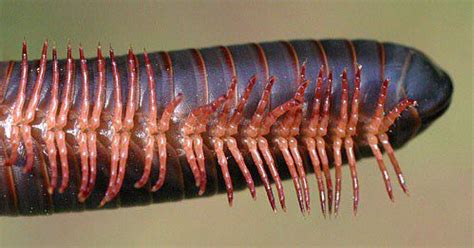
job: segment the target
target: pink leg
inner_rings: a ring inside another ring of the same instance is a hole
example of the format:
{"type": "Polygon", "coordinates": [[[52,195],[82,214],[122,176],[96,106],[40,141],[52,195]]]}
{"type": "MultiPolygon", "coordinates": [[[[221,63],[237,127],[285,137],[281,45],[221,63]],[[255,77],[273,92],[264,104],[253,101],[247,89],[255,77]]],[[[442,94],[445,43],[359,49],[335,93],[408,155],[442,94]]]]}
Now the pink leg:
{"type": "Polygon", "coordinates": [[[163,133],[161,133],[156,136],[156,140],[158,144],[159,159],[160,165],[159,176],[158,180],[154,186],[152,188],[152,192],[155,192],[160,189],[163,185],[165,181],[167,166],[167,150],[166,146],[167,142],[166,139],[166,135],[163,133]]]}
{"type": "Polygon", "coordinates": [[[50,184],[48,188],[48,192],[51,196],[53,194],[55,187],[56,189],[58,175],[57,162],[57,150],[54,141],[54,132],[49,130],[46,134],[45,138],[46,148],[51,169],[51,179],[50,184]]]}
{"type": "Polygon", "coordinates": [[[266,139],[262,137],[257,137],[258,147],[269,169],[276,186],[278,192],[281,208],[282,206],[283,211],[286,211],[286,207],[284,191],[281,180],[272,155],[270,151],[268,143],[266,139]]]}
{"type": "Polygon", "coordinates": [[[257,141],[254,139],[248,138],[247,143],[248,148],[250,152],[255,165],[264,184],[267,194],[267,196],[273,211],[275,212],[276,210],[274,198],[268,178],[263,168],[263,162],[257,149],[257,141]]]}
{"type": "Polygon", "coordinates": [[[290,137],[288,141],[290,151],[296,166],[302,185],[304,191],[305,201],[306,210],[309,214],[311,210],[310,205],[310,193],[308,184],[305,171],[304,169],[303,162],[301,155],[298,149],[298,145],[297,141],[294,137],[290,137]]]}
{"type": "Polygon", "coordinates": [[[352,138],[346,136],[345,141],[345,148],[351,173],[352,182],[353,190],[353,211],[355,216],[357,213],[359,198],[359,187],[357,174],[356,167],[356,159],[353,146],[354,146],[352,138]]]}
{"type": "Polygon", "coordinates": [[[97,158],[97,154],[96,141],[97,137],[95,132],[92,132],[88,134],[88,138],[89,156],[90,162],[89,167],[90,171],[88,186],[85,195],[84,194],[83,201],[84,201],[88,198],[93,191],[95,185],[97,172],[97,163],[96,165],[97,158]]]}
{"type": "Polygon", "coordinates": [[[244,159],[237,145],[237,141],[233,137],[229,137],[227,138],[226,139],[226,144],[229,150],[234,158],[236,162],[246,181],[248,187],[250,191],[252,198],[255,199],[256,197],[256,192],[254,184],[254,182],[248,169],[244,161],[244,159]]]}
{"type": "Polygon", "coordinates": [[[119,169],[120,170],[118,170],[116,183],[112,191],[112,196],[110,200],[113,200],[119,193],[122,186],[126,170],[128,155],[129,143],[130,139],[130,135],[127,131],[121,134],[120,154],[119,169]]]}
{"type": "Polygon", "coordinates": [[[216,154],[219,166],[220,165],[222,173],[226,187],[229,205],[230,206],[232,206],[233,198],[233,190],[232,181],[229,173],[228,166],[228,162],[226,156],[224,152],[224,142],[219,138],[213,138],[213,144],[216,154]]]}
{"type": "Polygon", "coordinates": [[[148,136],[146,141],[145,150],[145,163],[142,176],[135,184],[135,188],[142,188],[148,181],[150,174],[154,151],[154,146],[155,140],[153,136],[148,136]]]}
{"type": "Polygon", "coordinates": [[[334,160],[336,176],[335,175],[336,180],[335,193],[335,207],[334,212],[337,217],[340,201],[341,190],[342,172],[342,157],[341,153],[342,141],[338,136],[334,141],[333,146],[334,160]]]}
{"type": "Polygon", "coordinates": [[[23,169],[23,173],[27,173],[30,172],[33,166],[34,160],[34,155],[33,144],[31,134],[31,127],[28,125],[22,125],[20,128],[21,135],[24,142],[24,144],[26,151],[26,164],[24,168],[23,169]]]}
{"type": "Polygon", "coordinates": [[[277,145],[282,153],[283,156],[285,160],[293,181],[297,195],[298,200],[301,212],[304,214],[305,210],[303,201],[303,195],[297,172],[295,167],[294,162],[289,151],[288,144],[285,138],[276,138],[275,140],[277,145]]]}
{"type": "Polygon", "coordinates": [[[318,185],[320,199],[321,207],[322,212],[324,217],[326,217],[326,208],[325,191],[323,183],[323,178],[317,153],[316,148],[316,143],[314,139],[312,138],[305,138],[304,140],[311,160],[317,181],[318,185]]]}
{"type": "Polygon", "coordinates": [[[403,190],[406,194],[409,194],[404,177],[399,164],[395,156],[395,153],[392,147],[389,142],[388,136],[384,133],[379,135],[378,136],[378,137],[389,157],[396,173],[398,178],[399,183],[403,190]]]}
{"type": "Polygon", "coordinates": [[[196,156],[196,157],[198,164],[199,170],[201,177],[200,189],[198,193],[200,195],[204,194],[205,192],[207,181],[207,176],[206,167],[203,149],[203,141],[200,135],[194,135],[193,141],[193,145],[196,156]]]}
{"type": "Polygon", "coordinates": [[[383,176],[384,181],[386,189],[390,199],[393,201],[393,196],[392,189],[389,176],[383,161],[382,154],[378,146],[378,141],[376,136],[374,135],[368,135],[367,139],[372,151],[372,152],[376,158],[380,170],[383,176]]]}
{"type": "Polygon", "coordinates": [[[86,133],[80,132],[78,135],[78,140],[80,157],[81,161],[81,173],[82,173],[80,189],[78,196],[79,199],[82,199],[87,190],[89,175],[88,152],[87,141],[87,137],[86,133]]]}
{"type": "Polygon", "coordinates": [[[20,134],[19,127],[15,125],[16,126],[12,126],[10,141],[11,143],[11,154],[8,163],[9,165],[13,165],[16,163],[18,156],[18,150],[20,143],[20,134]]]}
{"type": "Polygon", "coordinates": [[[190,167],[195,179],[195,183],[196,187],[199,187],[201,182],[201,177],[194,152],[193,149],[193,141],[191,137],[185,136],[183,140],[183,149],[186,155],[187,161],[190,167]]]}
{"type": "Polygon", "coordinates": [[[100,204],[100,207],[103,207],[106,203],[110,201],[112,192],[112,190],[116,182],[118,165],[120,158],[120,134],[114,134],[111,145],[111,157],[110,176],[109,183],[105,195],[100,204]]]}
{"type": "Polygon", "coordinates": [[[333,191],[331,177],[329,167],[329,163],[326,152],[325,143],[324,139],[320,137],[316,138],[318,154],[321,162],[324,174],[326,181],[327,194],[328,204],[328,210],[330,214],[332,212],[333,196],[333,191]]]}
{"type": "Polygon", "coordinates": [[[59,189],[59,193],[62,193],[67,189],[69,181],[69,169],[68,164],[67,151],[65,139],[65,135],[63,131],[56,131],[56,141],[58,148],[61,163],[61,167],[62,175],[61,184],[59,189]]]}

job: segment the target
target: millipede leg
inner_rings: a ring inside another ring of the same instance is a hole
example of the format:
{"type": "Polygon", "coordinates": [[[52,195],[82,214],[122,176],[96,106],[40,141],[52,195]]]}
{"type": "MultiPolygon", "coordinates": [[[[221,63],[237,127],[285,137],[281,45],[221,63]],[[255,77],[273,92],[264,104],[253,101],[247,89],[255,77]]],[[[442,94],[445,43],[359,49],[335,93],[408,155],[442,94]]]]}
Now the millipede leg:
{"type": "Polygon", "coordinates": [[[325,141],[321,137],[317,137],[316,140],[318,153],[322,166],[324,174],[326,181],[327,194],[328,204],[328,209],[329,213],[332,213],[333,195],[333,190],[331,177],[329,167],[329,162],[327,157],[325,145],[325,141]]]}
{"type": "Polygon", "coordinates": [[[300,153],[298,149],[298,144],[296,138],[292,137],[290,137],[288,142],[289,148],[290,151],[296,166],[299,177],[301,181],[304,193],[304,197],[306,209],[307,213],[309,214],[311,210],[310,205],[310,193],[308,184],[302,158],[300,153]]]}
{"type": "Polygon", "coordinates": [[[45,140],[46,148],[48,155],[49,163],[51,170],[51,177],[50,184],[48,188],[48,192],[50,195],[53,194],[55,187],[56,189],[58,175],[57,160],[57,150],[54,142],[54,132],[52,131],[48,131],[45,136],[45,140]]]}
{"type": "Polygon", "coordinates": [[[112,136],[111,150],[110,177],[108,187],[107,189],[104,197],[100,203],[100,207],[102,207],[111,199],[112,190],[115,184],[117,176],[117,171],[118,165],[120,158],[120,134],[114,134],[113,138],[112,136]]]}
{"type": "Polygon", "coordinates": [[[30,172],[33,166],[34,160],[34,156],[33,143],[31,135],[31,127],[28,125],[22,125],[20,128],[20,132],[23,140],[26,152],[26,161],[25,165],[23,169],[23,173],[27,173],[30,172]]]}
{"type": "Polygon", "coordinates": [[[20,134],[19,127],[17,126],[12,126],[11,134],[10,138],[11,146],[11,154],[9,158],[8,163],[9,165],[13,165],[16,163],[18,156],[18,150],[20,143],[20,134]]]}
{"type": "Polygon", "coordinates": [[[286,207],[285,198],[284,192],[282,184],[275,162],[271,153],[269,147],[268,143],[266,139],[262,137],[258,137],[260,138],[257,138],[258,147],[263,156],[264,159],[271,173],[277,189],[279,196],[280,204],[283,210],[286,211],[286,207]]]}
{"type": "Polygon", "coordinates": [[[298,174],[296,170],[294,162],[289,151],[287,140],[283,138],[276,138],[275,141],[281,152],[286,162],[288,169],[293,180],[293,181],[297,195],[298,202],[300,207],[300,211],[304,214],[305,210],[302,190],[301,187],[299,180],[298,174]]]}
{"type": "MultiPolygon", "coordinates": [[[[255,163],[257,170],[264,185],[269,201],[274,212],[276,212],[276,209],[274,197],[270,183],[269,179],[266,173],[263,165],[263,161],[260,159],[259,163],[255,163]]],[[[253,148],[256,149],[256,147],[253,148]]]]}
{"type": "Polygon", "coordinates": [[[356,158],[354,152],[354,146],[352,138],[346,136],[345,141],[345,148],[351,174],[353,191],[353,211],[355,216],[357,214],[359,198],[359,187],[357,174],[356,165],[356,158]]]}
{"type": "Polygon", "coordinates": [[[187,136],[183,138],[183,149],[186,155],[187,161],[190,166],[192,172],[194,176],[195,182],[196,187],[199,187],[201,182],[201,177],[194,152],[193,147],[193,141],[191,137],[187,136]]]}
{"type": "Polygon", "coordinates": [[[135,183],[134,187],[137,188],[142,188],[148,181],[151,170],[152,162],[153,161],[154,147],[155,140],[153,136],[148,136],[146,141],[145,148],[145,159],[143,173],[141,178],[135,183]]]}
{"type": "Polygon", "coordinates": [[[214,149],[216,153],[218,163],[221,168],[223,178],[225,183],[227,194],[229,205],[230,206],[232,206],[233,200],[233,191],[232,180],[230,176],[228,166],[228,162],[226,156],[224,152],[224,142],[219,138],[213,138],[213,143],[214,149]]]}
{"type": "Polygon", "coordinates": [[[384,163],[383,160],[382,154],[379,147],[378,146],[378,141],[375,135],[369,135],[367,139],[372,151],[372,152],[376,158],[378,165],[383,177],[386,189],[387,192],[391,201],[394,201],[393,197],[392,188],[389,176],[384,163]]]}
{"type": "Polygon", "coordinates": [[[87,190],[89,175],[88,153],[87,140],[87,136],[85,133],[81,132],[78,135],[78,141],[79,149],[81,164],[81,171],[82,175],[81,180],[80,190],[78,195],[79,199],[83,198],[83,197],[87,190]]]}
{"type": "Polygon", "coordinates": [[[256,192],[254,184],[254,182],[248,169],[246,165],[243,157],[237,145],[237,141],[233,137],[229,137],[227,138],[226,139],[226,143],[228,148],[235,160],[240,170],[244,177],[252,197],[254,200],[256,197],[256,192]]]}
{"type": "Polygon", "coordinates": [[[56,131],[56,142],[58,147],[59,155],[61,163],[61,167],[62,175],[61,184],[59,189],[59,193],[62,193],[67,189],[69,181],[69,168],[67,154],[67,149],[65,139],[65,135],[63,131],[56,131]]]}
{"type": "Polygon", "coordinates": [[[255,165],[257,168],[261,177],[262,181],[264,182],[267,194],[267,196],[271,205],[273,211],[277,211],[276,210],[273,194],[269,185],[269,183],[268,178],[264,172],[262,175],[261,171],[263,167],[263,161],[258,151],[257,142],[255,139],[249,138],[246,141],[249,150],[255,165]]]}
{"type": "Polygon", "coordinates": [[[333,147],[335,170],[335,205],[334,212],[336,216],[337,216],[339,208],[341,191],[342,171],[342,157],[341,153],[342,141],[340,138],[336,138],[336,140],[334,140],[333,147]]]}
{"type": "Polygon", "coordinates": [[[89,174],[89,180],[88,184],[87,189],[83,197],[83,199],[78,199],[84,201],[85,201],[93,191],[95,185],[97,173],[97,151],[96,142],[97,138],[95,132],[92,132],[88,134],[88,136],[89,158],[90,159],[89,168],[90,169],[89,174]]]}
{"type": "Polygon", "coordinates": [[[320,164],[316,149],[316,143],[314,139],[312,138],[305,138],[304,140],[307,148],[316,178],[318,185],[320,199],[321,209],[323,216],[326,217],[326,207],[325,192],[322,173],[321,171],[320,164]]]}
{"type": "Polygon", "coordinates": [[[206,188],[207,180],[206,167],[203,149],[203,141],[201,136],[199,135],[194,135],[193,140],[193,145],[194,151],[196,155],[196,159],[198,164],[199,170],[199,172],[201,176],[200,188],[198,194],[200,195],[204,194],[206,188]]]}
{"type": "Polygon", "coordinates": [[[122,186],[125,174],[125,172],[127,164],[129,145],[130,139],[130,134],[127,132],[125,132],[121,134],[120,150],[120,156],[119,167],[117,175],[117,179],[114,187],[112,191],[112,195],[111,200],[119,193],[122,186]]]}
{"type": "Polygon", "coordinates": [[[399,183],[401,187],[406,194],[409,194],[404,177],[399,164],[395,156],[395,153],[392,147],[389,142],[388,137],[385,133],[383,134],[378,135],[378,137],[384,149],[387,153],[389,157],[395,171],[397,175],[399,183]]]}
{"type": "Polygon", "coordinates": [[[164,184],[166,175],[167,167],[167,150],[166,143],[167,145],[166,136],[164,133],[161,133],[156,136],[156,141],[158,145],[159,161],[160,162],[159,177],[157,181],[150,191],[155,192],[161,188],[164,184]]]}

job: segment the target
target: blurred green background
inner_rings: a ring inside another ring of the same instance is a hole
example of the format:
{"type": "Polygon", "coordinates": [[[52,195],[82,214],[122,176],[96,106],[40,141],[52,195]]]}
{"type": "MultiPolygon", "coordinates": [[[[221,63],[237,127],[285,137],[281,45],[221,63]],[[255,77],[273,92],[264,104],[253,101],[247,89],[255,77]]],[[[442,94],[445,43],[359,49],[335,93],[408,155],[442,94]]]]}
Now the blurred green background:
{"type": "Polygon", "coordinates": [[[68,38],[75,45],[82,43],[89,56],[93,56],[97,43],[112,44],[118,53],[124,53],[130,45],[140,50],[144,46],[148,51],[176,49],[269,40],[305,38],[363,38],[397,42],[419,48],[426,53],[451,75],[455,88],[453,102],[447,113],[428,130],[399,151],[397,155],[407,178],[411,196],[405,196],[395,182],[395,204],[388,200],[375,160],[367,159],[358,163],[361,192],[361,203],[358,217],[352,216],[349,171],[345,166],[341,214],[337,219],[322,219],[316,199],[314,175],[310,175],[313,213],[308,217],[302,217],[298,210],[292,184],[289,180],[284,185],[287,190],[288,212],[275,214],[270,210],[262,188],[258,189],[258,201],[253,202],[246,191],[236,193],[234,207],[228,208],[225,194],[209,198],[135,208],[26,218],[0,218],[0,247],[53,246],[66,247],[119,246],[228,246],[286,246],[290,244],[301,246],[471,246],[473,214],[472,203],[473,177],[472,120],[472,48],[473,2],[429,2],[329,1],[314,2],[298,1],[289,2],[273,1],[65,1],[10,1],[0,0],[0,60],[20,59],[20,47],[23,37],[27,39],[31,58],[38,58],[43,40],[47,38],[56,43],[63,57],[68,38]]]}

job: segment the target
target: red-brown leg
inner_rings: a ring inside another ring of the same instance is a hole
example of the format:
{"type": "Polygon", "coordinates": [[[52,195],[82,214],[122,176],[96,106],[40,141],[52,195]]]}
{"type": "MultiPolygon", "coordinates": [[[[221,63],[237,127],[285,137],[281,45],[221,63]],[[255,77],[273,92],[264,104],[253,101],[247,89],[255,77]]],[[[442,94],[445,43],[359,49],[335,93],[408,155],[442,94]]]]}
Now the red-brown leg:
{"type": "Polygon", "coordinates": [[[356,159],[354,151],[354,146],[352,138],[346,136],[345,141],[345,148],[351,174],[353,191],[353,211],[355,216],[357,214],[359,198],[359,187],[357,174],[356,165],[356,159]]]}
{"type": "Polygon", "coordinates": [[[293,181],[297,195],[298,202],[300,207],[300,210],[304,215],[305,209],[303,201],[303,195],[297,172],[295,167],[293,159],[289,151],[287,140],[283,138],[279,137],[275,139],[275,141],[283,156],[286,162],[288,169],[293,180],[293,181]]]}
{"type": "Polygon", "coordinates": [[[33,121],[35,117],[36,111],[41,95],[40,96],[42,86],[43,84],[46,71],[47,55],[48,42],[46,40],[43,45],[41,59],[40,57],[40,62],[39,66],[38,73],[34,87],[25,112],[24,115],[23,123],[27,125],[28,125],[33,121]]]}
{"type": "Polygon", "coordinates": [[[387,193],[388,193],[389,197],[393,202],[394,198],[393,200],[392,186],[391,185],[389,176],[384,163],[383,160],[382,154],[379,147],[378,146],[378,140],[376,136],[371,134],[369,134],[367,138],[367,140],[371,148],[372,152],[376,158],[378,165],[383,177],[387,193]]]}
{"type": "Polygon", "coordinates": [[[100,204],[100,207],[103,207],[106,203],[110,201],[113,187],[115,186],[117,175],[117,171],[118,165],[120,158],[120,134],[116,134],[112,137],[111,148],[111,157],[110,176],[109,183],[105,195],[100,204]]]}
{"type": "Polygon", "coordinates": [[[89,159],[87,143],[87,136],[84,132],[79,132],[77,139],[78,141],[80,158],[81,162],[81,171],[82,175],[81,180],[80,190],[78,195],[79,199],[83,198],[83,197],[87,190],[89,175],[89,168],[88,159],[89,159]]]}
{"type": "Polygon", "coordinates": [[[228,128],[228,133],[232,135],[237,134],[238,132],[238,127],[241,120],[243,114],[244,108],[247,102],[251,92],[256,82],[256,78],[254,75],[249,81],[249,82],[243,93],[241,98],[232,116],[229,121],[228,128]]]}
{"type": "Polygon", "coordinates": [[[163,133],[161,133],[156,136],[156,141],[158,145],[159,160],[160,164],[159,177],[156,183],[152,188],[150,191],[155,192],[161,188],[164,184],[166,175],[167,165],[167,150],[166,146],[167,142],[166,139],[166,135],[163,133]]]}
{"type": "Polygon", "coordinates": [[[332,214],[333,194],[333,190],[331,177],[329,167],[329,163],[328,158],[326,153],[325,142],[323,138],[317,136],[316,141],[316,142],[318,153],[323,170],[326,181],[327,194],[328,206],[328,212],[332,214]]]}
{"type": "Polygon", "coordinates": [[[148,181],[150,175],[153,158],[154,152],[154,146],[155,140],[153,136],[148,136],[146,140],[145,149],[145,163],[142,176],[135,184],[134,187],[137,188],[142,188],[148,181]]]}
{"type": "Polygon", "coordinates": [[[243,157],[237,145],[237,141],[233,137],[229,137],[227,138],[226,139],[226,144],[228,148],[235,160],[246,181],[248,187],[252,197],[254,200],[256,197],[256,192],[254,184],[254,182],[248,169],[246,165],[243,157]]]}
{"type": "Polygon", "coordinates": [[[69,170],[67,154],[67,149],[65,139],[65,133],[62,131],[56,131],[55,136],[59,154],[61,163],[61,167],[62,175],[61,184],[59,189],[59,193],[62,193],[67,189],[69,181],[69,170]]]}
{"type": "Polygon", "coordinates": [[[23,169],[23,173],[27,173],[30,172],[33,166],[34,162],[34,156],[33,143],[31,135],[31,126],[27,125],[21,125],[20,130],[22,138],[23,139],[26,152],[26,161],[25,165],[23,169]]]}
{"type": "Polygon", "coordinates": [[[8,161],[8,164],[12,166],[13,165],[16,163],[18,156],[18,150],[20,143],[20,129],[18,126],[14,125],[15,126],[12,126],[10,139],[11,145],[11,153],[10,157],[8,161]]]}
{"type": "Polygon", "coordinates": [[[119,170],[118,168],[117,179],[114,187],[112,190],[112,195],[110,199],[111,200],[113,200],[119,193],[122,186],[126,170],[128,155],[130,137],[130,133],[125,132],[121,134],[120,153],[119,170]]]}
{"type": "Polygon", "coordinates": [[[169,124],[172,114],[178,105],[182,102],[183,98],[183,97],[182,93],[179,93],[166,107],[163,113],[159,123],[159,128],[161,132],[163,132],[168,131],[169,127],[169,124]]]}
{"type": "Polygon", "coordinates": [[[199,168],[199,172],[201,176],[200,189],[198,193],[200,195],[204,194],[205,192],[207,181],[207,176],[205,160],[203,149],[203,141],[201,136],[199,135],[194,135],[193,138],[193,146],[196,157],[197,163],[199,168]]]}
{"type": "Polygon", "coordinates": [[[201,177],[194,152],[193,147],[193,140],[190,136],[185,136],[183,139],[183,149],[185,153],[187,160],[188,163],[194,176],[195,182],[196,187],[199,187],[201,182],[201,177]]]}
{"type": "Polygon", "coordinates": [[[56,189],[58,175],[57,162],[57,150],[54,141],[54,132],[52,131],[48,131],[45,136],[45,140],[46,148],[48,155],[49,162],[51,170],[51,177],[50,184],[48,188],[48,192],[50,195],[53,194],[55,187],[56,189]]]}
{"type": "Polygon", "coordinates": [[[230,206],[232,206],[233,200],[233,191],[232,180],[229,173],[228,166],[228,162],[226,156],[224,152],[224,142],[219,138],[213,138],[212,143],[213,141],[214,150],[215,150],[218,162],[221,168],[223,178],[225,183],[229,205],[230,206]]]}
{"type": "Polygon", "coordinates": [[[249,138],[246,141],[246,143],[250,152],[255,165],[261,178],[261,179],[264,184],[267,195],[269,201],[273,211],[276,211],[275,203],[273,193],[267,176],[263,168],[263,162],[258,151],[257,145],[257,141],[255,139],[249,138]]]}
{"type": "Polygon", "coordinates": [[[334,140],[333,145],[333,153],[335,169],[335,206],[334,213],[337,217],[339,207],[341,191],[342,171],[342,156],[341,154],[342,140],[338,137],[334,140]]]}
{"type": "Polygon", "coordinates": [[[268,113],[263,120],[260,130],[260,135],[265,135],[269,133],[271,128],[278,119],[280,117],[284,114],[286,113],[299,104],[299,102],[293,99],[288,101],[277,107],[268,113]]]}
{"type": "Polygon", "coordinates": [[[297,171],[303,187],[305,204],[307,213],[309,214],[311,210],[310,205],[310,193],[308,184],[302,158],[300,153],[298,149],[298,144],[296,138],[292,137],[290,137],[288,141],[289,149],[290,151],[296,166],[297,171]]]}
{"type": "Polygon", "coordinates": [[[284,191],[283,187],[275,162],[271,153],[269,147],[267,140],[263,137],[258,137],[257,139],[258,147],[268,167],[273,179],[277,189],[279,197],[280,204],[283,210],[286,211],[286,207],[284,191]]]}
{"type": "Polygon", "coordinates": [[[83,197],[83,201],[85,201],[90,195],[93,191],[95,185],[97,172],[97,149],[96,145],[97,141],[97,137],[95,132],[92,132],[88,134],[88,139],[89,157],[90,161],[89,166],[89,180],[86,192],[83,197]]]}
{"type": "Polygon", "coordinates": [[[389,142],[388,136],[384,133],[379,135],[378,136],[378,137],[389,157],[396,173],[398,178],[399,183],[401,187],[406,194],[409,194],[404,177],[399,164],[395,156],[395,153],[390,143],[389,142]]]}
{"type": "Polygon", "coordinates": [[[323,182],[323,178],[320,166],[320,164],[316,149],[316,143],[314,139],[312,138],[305,138],[304,141],[306,145],[312,164],[315,174],[318,185],[320,199],[321,209],[324,217],[326,217],[326,208],[325,191],[323,182]]]}
{"type": "Polygon", "coordinates": [[[402,112],[409,107],[412,106],[416,105],[415,101],[411,99],[405,99],[400,102],[387,114],[385,116],[379,129],[379,132],[384,133],[386,133],[393,124],[397,118],[399,118],[402,112]]]}

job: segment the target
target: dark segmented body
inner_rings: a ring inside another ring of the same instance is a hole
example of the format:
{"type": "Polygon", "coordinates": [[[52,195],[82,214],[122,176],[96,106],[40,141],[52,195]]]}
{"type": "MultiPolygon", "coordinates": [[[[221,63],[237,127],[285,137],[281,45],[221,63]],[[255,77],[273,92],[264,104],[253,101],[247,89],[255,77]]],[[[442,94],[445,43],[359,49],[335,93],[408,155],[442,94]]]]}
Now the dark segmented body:
{"type": "MultiPolygon", "coordinates": [[[[134,116],[134,124],[123,185],[117,197],[105,205],[106,208],[149,204],[153,202],[174,201],[197,196],[199,191],[182,148],[182,122],[193,109],[213,102],[226,93],[231,85],[233,76],[236,76],[235,104],[239,100],[250,78],[256,74],[258,80],[250,95],[249,101],[245,108],[243,124],[247,123],[255,111],[265,86],[266,79],[274,75],[277,79],[270,96],[270,110],[282,104],[293,97],[299,85],[299,77],[302,64],[306,64],[306,78],[311,81],[305,92],[304,119],[309,116],[315,94],[316,82],[321,66],[332,69],[335,78],[332,85],[330,127],[334,125],[341,107],[341,85],[339,76],[346,68],[349,85],[349,100],[353,97],[355,75],[359,64],[363,66],[360,83],[360,114],[357,130],[365,128],[374,112],[383,80],[388,77],[392,82],[388,87],[385,111],[389,111],[402,100],[408,98],[416,101],[419,105],[404,112],[388,134],[393,147],[400,147],[426,127],[447,108],[450,101],[452,87],[449,77],[421,53],[410,48],[390,43],[360,40],[353,41],[341,40],[298,40],[287,42],[277,42],[154,53],[149,54],[156,80],[156,96],[159,113],[181,92],[184,97],[182,103],[178,105],[174,112],[170,130],[166,132],[168,157],[166,179],[162,188],[154,193],[149,190],[157,179],[159,166],[158,157],[155,152],[150,179],[142,190],[133,186],[142,177],[147,123],[146,116],[150,109],[148,98],[149,94],[145,60],[142,54],[136,56],[138,79],[138,108],[134,116]]],[[[94,190],[84,203],[80,203],[77,196],[81,182],[81,172],[80,157],[77,151],[77,123],[83,94],[80,60],[74,61],[75,69],[73,102],[66,127],[70,176],[69,186],[64,193],[55,192],[50,195],[47,191],[51,174],[43,139],[45,111],[51,98],[52,76],[52,61],[47,61],[46,72],[35,119],[31,125],[34,144],[34,165],[30,174],[21,171],[25,163],[25,148],[20,144],[17,162],[11,166],[6,163],[11,152],[10,138],[11,118],[10,107],[17,97],[21,70],[21,62],[0,62],[0,108],[1,112],[0,167],[0,215],[30,215],[89,209],[96,209],[107,190],[110,174],[110,153],[112,112],[114,105],[113,94],[114,84],[110,58],[106,58],[106,85],[105,104],[98,130],[97,155],[97,177],[94,190]]],[[[212,195],[218,192],[225,192],[225,183],[207,134],[204,134],[204,149],[207,177],[205,195],[212,195]]],[[[129,88],[127,56],[116,57],[121,79],[122,100],[126,105],[129,88]]],[[[93,106],[96,93],[98,70],[96,59],[89,59],[87,63],[89,74],[89,97],[93,106]]],[[[241,189],[247,185],[234,160],[229,155],[229,169],[234,188],[241,189]]],[[[359,131],[355,138],[357,158],[372,155],[365,139],[359,131]]],[[[28,61],[29,69],[26,95],[30,97],[37,75],[38,61],[28,61]]],[[[290,174],[279,151],[272,146],[281,178],[289,178],[290,174]]],[[[239,144],[253,179],[260,184],[258,173],[244,145],[239,144]]],[[[66,60],[59,61],[61,94],[64,87],[66,60]]],[[[305,149],[301,148],[307,171],[312,171],[305,149]]],[[[325,70],[326,78],[330,70],[325,70]]],[[[273,133],[268,138],[270,144],[273,133]]],[[[331,162],[332,153],[328,152],[331,162]]]]}

